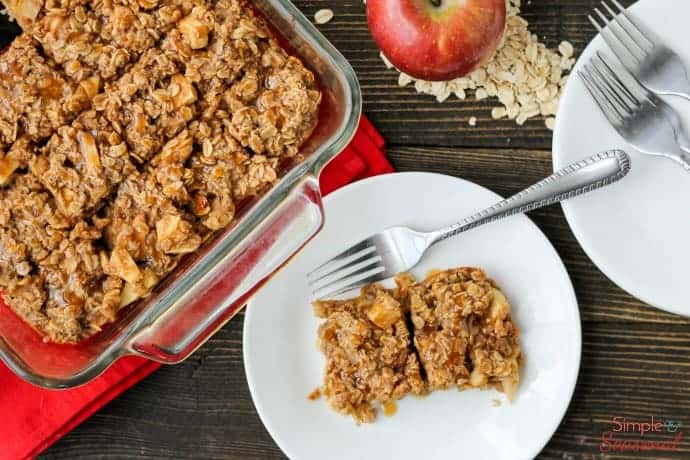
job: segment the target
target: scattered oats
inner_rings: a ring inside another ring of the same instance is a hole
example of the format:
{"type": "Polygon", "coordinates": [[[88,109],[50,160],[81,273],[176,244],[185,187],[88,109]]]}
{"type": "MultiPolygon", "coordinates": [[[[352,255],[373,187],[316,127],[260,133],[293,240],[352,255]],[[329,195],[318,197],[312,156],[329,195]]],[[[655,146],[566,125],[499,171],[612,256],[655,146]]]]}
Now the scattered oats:
{"type": "Polygon", "coordinates": [[[383,53],[384,52],[380,52],[379,55],[380,57],[383,61],[385,65],[388,69],[393,69],[394,67],[393,65],[383,53]]]}
{"type": "Polygon", "coordinates": [[[399,73],[398,85],[402,87],[406,86],[413,81],[413,78],[403,72],[399,73]]]}
{"type": "Polygon", "coordinates": [[[535,117],[540,115],[542,113],[541,112],[538,106],[529,106],[527,107],[523,107],[520,112],[520,115],[526,117],[527,119],[535,117]]]}
{"type": "Polygon", "coordinates": [[[545,125],[548,129],[553,131],[555,126],[555,118],[553,117],[549,117],[545,119],[545,125]]]}
{"type": "MultiPolygon", "coordinates": [[[[550,95],[551,93],[549,89],[550,88],[545,87],[536,91],[536,96],[538,101],[543,102],[544,102],[550,99],[550,95]]],[[[522,103],[525,104],[519,98],[518,100],[522,103]]]]}
{"type": "Polygon", "coordinates": [[[534,63],[536,62],[539,49],[536,43],[531,42],[527,46],[525,51],[525,55],[527,59],[530,63],[534,63]]]}
{"type": "Polygon", "coordinates": [[[334,12],[330,9],[321,9],[316,12],[314,16],[314,20],[316,24],[325,24],[332,20],[333,16],[334,18],[334,12]]]}
{"type": "Polygon", "coordinates": [[[501,406],[501,401],[498,399],[492,399],[492,405],[493,407],[497,407],[501,406]]]}
{"type": "Polygon", "coordinates": [[[493,119],[499,119],[505,117],[507,113],[505,107],[494,107],[492,110],[491,115],[493,119]]]}
{"type": "Polygon", "coordinates": [[[432,94],[436,95],[444,93],[447,91],[448,83],[443,81],[433,81],[435,82],[431,82],[431,86],[430,90],[432,94]]]}
{"type": "MultiPolygon", "coordinates": [[[[574,59],[563,56],[560,60],[560,68],[564,70],[570,70],[575,62],[574,59]]],[[[559,74],[559,81],[561,76],[559,74]]]]}
{"type": "Polygon", "coordinates": [[[430,91],[432,91],[432,82],[425,81],[421,80],[416,80],[415,83],[415,88],[417,92],[428,94],[434,94],[430,91]]]}
{"type": "Polygon", "coordinates": [[[558,101],[554,99],[548,101],[541,104],[540,105],[540,111],[541,115],[547,116],[550,115],[554,115],[557,113],[558,105],[558,101]]]}
{"type": "Polygon", "coordinates": [[[515,102],[515,97],[512,88],[508,86],[505,86],[498,89],[498,98],[501,103],[507,106],[511,105],[515,102]]]}
{"type": "Polygon", "coordinates": [[[570,42],[566,41],[563,41],[559,44],[558,49],[560,54],[564,57],[569,58],[573,56],[574,50],[573,46],[570,42]]]}
{"type": "Polygon", "coordinates": [[[446,85],[443,89],[436,92],[436,98],[438,102],[442,102],[444,101],[450,96],[451,92],[447,87],[446,85]]]}
{"type": "MultiPolygon", "coordinates": [[[[563,88],[567,80],[567,72],[572,69],[575,62],[573,45],[567,41],[562,41],[556,50],[548,49],[537,36],[529,31],[529,24],[520,14],[521,0],[506,0],[508,17],[506,30],[501,43],[492,59],[484,66],[463,77],[447,82],[430,82],[419,80],[401,73],[398,80],[399,86],[406,86],[413,82],[416,92],[433,96],[440,102],[445,101],[451,94],[462,100],[467,97],[466,90],[474,91],[475,100],[482,100],[491,97],[497,97],[502,106],[492,108],[491,117],[497,119],[507,117],[519,124],[524,124],[526,120],[538,116],[548,117],[545,121],[546,126],[553,125],[553,117],[556,113],[563,88]]],[[[387,68],[395,68],[382,53],[381,57],[387,68]]]]}
{"type": "Polygon", "coordinates": [[[469,118],[468,123],[469,125],[473,127],[476,126],[477,118],[473,116],[469,118]]]}

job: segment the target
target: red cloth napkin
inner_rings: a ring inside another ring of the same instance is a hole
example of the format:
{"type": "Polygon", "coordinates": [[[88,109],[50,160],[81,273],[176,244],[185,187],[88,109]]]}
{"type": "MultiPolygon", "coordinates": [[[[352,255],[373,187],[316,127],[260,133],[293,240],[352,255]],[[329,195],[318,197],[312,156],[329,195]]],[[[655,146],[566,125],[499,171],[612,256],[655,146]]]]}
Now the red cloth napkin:
{"type": "MultiPolygon", "coordinates": [[[[4,415],[0,425],[0,459],[14,460],[34,457],[67,433],[117,396],[158,368],[160,364],[137,357],[125,357],[116,362],[103,375],[86,385],[70,390],[47,390],[33,386],[21,380],[0,362],[0,413],[4,415]]],[[[391,172],[393,168],[386,158],[383,138],[366,118],[362,117],[359,127],[350,145],[326,167],[321,177],[321,190],[326,194],[348,183],[370,176],[391,172]]]]}

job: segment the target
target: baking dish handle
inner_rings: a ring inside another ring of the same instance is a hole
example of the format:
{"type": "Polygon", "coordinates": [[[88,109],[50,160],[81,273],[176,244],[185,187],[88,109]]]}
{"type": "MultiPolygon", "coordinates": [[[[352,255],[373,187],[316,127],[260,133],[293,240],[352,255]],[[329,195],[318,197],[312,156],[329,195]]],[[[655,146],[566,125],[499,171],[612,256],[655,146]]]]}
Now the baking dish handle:
{"type": "MultiPolygon", "coordinates": [[[[293,187],[285,197],[239,246],[228,253],[209,262],[212,266],[208,275],[199,280],[192,280],[184,293],[152,323],[144,326],[129,342],[127,351],[162,363],[176,363],[184,360],[243,308],[246,301],[320,230],[323,224],[323,210],[317,177],[311,174],[302,177],[293,187]]],[[[167,299],[154,299],[154,304],[164,305],[167,299]]]]}

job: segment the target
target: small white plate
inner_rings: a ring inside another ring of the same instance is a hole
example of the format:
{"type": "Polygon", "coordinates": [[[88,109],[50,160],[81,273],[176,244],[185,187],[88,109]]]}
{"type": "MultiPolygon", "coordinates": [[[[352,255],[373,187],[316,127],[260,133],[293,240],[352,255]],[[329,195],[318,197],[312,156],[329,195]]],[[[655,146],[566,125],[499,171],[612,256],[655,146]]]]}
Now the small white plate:
{"type": "Polygon", "coordinates": [[[322,382],[325,361],[315,343],[320,320],[313,315],[305,273],[347,245],[393,225],[408,225],[421,230],[437,229],[501,199],[498,195],[473,183],[447,176],[424,173],[399,173],[366,179],[339,190],[325,198],[326,222],[322,232],[248,304],[244,326],[244,362],[250,390],[260,418],[281,449],[292,459],[381,459],[460,458],[501,460],[531,459],[543,448],[558,426],[568,406],[576,381],[580,364],[581,336],[578,305],[567,273],[554,248],[537,227],[524,216],[511,217],[437,244],[412,273],[420,279],[431,269],[464,266],[481,266],[502,288],[512,305],[513,317],[522,331],[521,340],[526,359],[518,392],[512,404],[496,391],[439,391],[423,399],[408,397],[399,402],[397,415],[388,418],[380,414],[375,424],[357,426],[352,418],[331,411],[323,398],[311,402],[306,396],[322,382]],[[494,398],[501,401],[499,408],[493,405],[494,398]]]}
{"type": "MultiPolygon", "coordinates": [[[[612,281],[634,296],[660,309],[684,315],[690,315],[690,298],[687,287],[690,263],[690,175],[683,168],[669,160],[642,155],[627,144],[609,124],[586,90],[577,72],[595,52],[600,50],[613,57],[601,37],[597,36],[583,52],[570,77],[561,100],[553,141],[554,168],[558,169],[603,150],[622,148],[631,154],[631,172],[625,179],[609,187],[563,203],[565,215],[577,239],[590,258],[612,281]]],[[[653,30],[690,65],[690,42],[687,38],[687,20],[690,16],[690,2],[675,0],[641,0],[631,8],[631,13],[653,30]]],[[[687,127],[690,127],[690,102],[681,99],[665,97],[682,115],[687,127]]]]}

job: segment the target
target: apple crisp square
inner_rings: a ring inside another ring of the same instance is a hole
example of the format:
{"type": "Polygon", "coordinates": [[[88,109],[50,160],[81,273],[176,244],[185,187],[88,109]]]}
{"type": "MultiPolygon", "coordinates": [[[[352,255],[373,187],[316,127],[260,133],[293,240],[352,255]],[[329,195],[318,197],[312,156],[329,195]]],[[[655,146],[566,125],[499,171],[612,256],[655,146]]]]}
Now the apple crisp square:
{"type": "Polygon", "coordinates": [[[514,398],[519,380],[519,371],[523,360],[518,329],[512,320],[508,301],[492,280],[488,279],[482,270],[475,268],[458,268],[430,273],[421,283],[408,274],[397,275],[395,289],[387,289],[379,285],[366,285],[357,298],[337,301],[315,301],[314,306],[316,317],[325,318],[318,331],[318,344],[327,361],[322,391],[333,410],[353,416],[357,423],[375,421],[377,407],[411,394],[422,395],[432,391],[455,387],[461,390],[471,388],[494,388],[505,393],[510,400],[514,398]]]}
{"type": "Polygon", "coordinates": [[[425,371],[430,391],[456,385],[461,389],[475,387],[484,388],[492,386],[503,392],[512,400],[519,380],[519,370],[521,359],[518,330],[510,316],[510,307],[505,296],[485,274],[482,270],[474,268],[459,268],[430,273],[424,281],[410,288],[409,296],[411,319],[414,326],[414,343],[425,371]]]}
{"type": "Polygon", "coordinates": [[[353,416],[358,423],[375,421],[376,413],[375,406],[399,399],[410,393],[418,395],[426,394],[426,385],[421,376],[418,359],[411,346],[411,336],[399,290],[389,291],[377,285],[370,285],[363,288],[358,298],[342,301],[318,301],[314,303],[315,315],[326,319],[319,329],[318,336],[319,347],[326,357],[327,361],[323,389],[323,393],[334,410],[353,416]]]}

